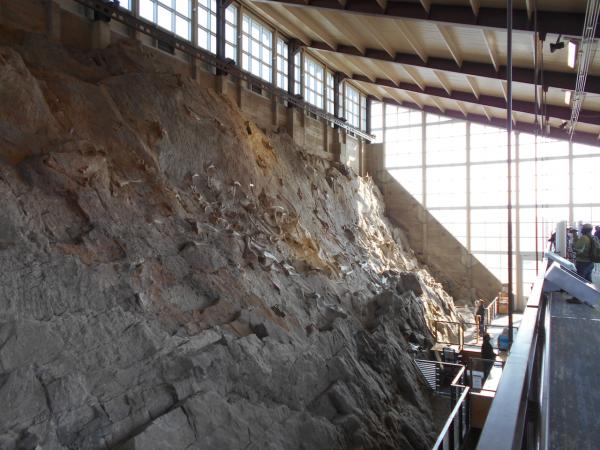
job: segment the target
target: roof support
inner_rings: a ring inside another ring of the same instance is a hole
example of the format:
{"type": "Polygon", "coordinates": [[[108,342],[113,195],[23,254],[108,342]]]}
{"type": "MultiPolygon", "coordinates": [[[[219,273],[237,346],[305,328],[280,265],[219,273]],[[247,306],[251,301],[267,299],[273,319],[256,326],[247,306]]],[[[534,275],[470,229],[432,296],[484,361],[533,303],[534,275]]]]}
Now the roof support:
{"type": "Polygon", "coordinates": [[[498,57],[495,49],[493,45],[491,34],[490,32],[485,30],[481,30],[486,48],[490,57],[491,62],[495,69],[497,73],[499,69],[498,57]]]}
{"type": "MultiPolygon", "coordinates": [[[[466,103],[501,109],[506,109],[506,98],[498,97],[480,94],[478,98],[472,92],[454,91],[449,95],[444,89],[432,87],[426,87],[423,89],[418,85],[410,83],[401,82],[397,83],[383,79],[376,78],[374,81],[363,75],[355,74],[349,74],[349,78],[358,81],[388,88],[399,89],[408,92],[426,95],[430,97],[434,97],[466,103]]],[[[564,120],[570,120],[571,110],[568,106],[546,105],[546,112],[549,117],[564,120]]],[[[535,111],[535,102],[513,99],[513,110],[518,113],[522,113],[534,115],[535,111]]],[[[595,111],[587,110],[580,113],[580,122],[600,126],[600,114],[595,111]]],[[[505,81],[501,84],[505,89],[505,81]]]]}
{"type": "Polygon", "coordinates": [[[474,16],[477,17],[479,13],[480,3],[479,5],[479,0],[469,0],[469,3],[473,12],[474,16]]]}
{"type": "Polygon", "coordinates": [[[415,53],[426,64],[428,57],[422,46],[417,42],[413,33],[408,30],[407,26],[404,22],[400,21],[395,21],[396,25],[401,36],[409,45],[415,53]]]}
{"type": "MultiPolygon", "coordinates": [[[[331,51],[347,55],[360,56],[403,65],[464,74],[478,77],[502,80],[506,78],[506,66],[499,66],[497,71],[492,64],[464,61],[461,67],[457,69],[455,61],[448,59],[430,57],[425,63],[418,56],[404,53],[396,53],[395,58],[391,58],[384,50],[366,48],[364,55],[351,47],[339,44],[335,49],[323,42],[312,41],[308,47],[317,50],[331,51]]],[[[549,71],[544,71],[544,82],[546,87],[573,90],[577,77],[573,74],[549,71]]],[[[533,85],[534,75],[534,69],[513,67],[513,81],[533,85]]],[[[600,94],[600,76],[588,76],[586,83],[586,93],[600,94]]]]}
{"type": "Polygon", "coordinates": [[[462,66],[462,57],[459,50],[458,46],[455,42],[452,36],[451,36],[449,28],[443,25],[437,25],[437,28],[441,36],[443,41],[448,49],[457,66],[460,67],[462,66]]]}
{"type": "Polygon", "coordinates": [[[476,99],[479,100],[480,95],[476,79],[472,76],[466,75],[466,79],[476,99]]]}
{"type": "MultiPolygon", "coordinates": [[[[421,2],[400,1],[388,2],[387,7],[383,9],[380,2],[357,0],[348,0],[345,6],[340,5],[339,0],[254,0],[254,2],[269,2],[283,4],[288,6],[318,8],[342,11],[348,13],[394,18],[418,20],[483,28],[506,30],[506,8],[478,7],[478,13],[474,15],[473,4],[468,5],[430,4],[428,11],[421,2]]],[[[579,36],[583,27],[585,14],[581,13],[574,13],[559,11],[538,11],[538,31],[544,33],[579,36]]],[[[534,32],[533,21],[529,20],[531,12],[526,9],[515,9],[513,13],[513,30],[521,32],[534,32]]],[[[600,26],[596,31],[595,38],[600,38],[600,26]]]]}
{"type": "Polygon", "coordinates": [[[435,76],[438,80],[441,85],[448,95],[452,95],[452,90],[443,72],[435,70],[433,72],[435,76]]]}

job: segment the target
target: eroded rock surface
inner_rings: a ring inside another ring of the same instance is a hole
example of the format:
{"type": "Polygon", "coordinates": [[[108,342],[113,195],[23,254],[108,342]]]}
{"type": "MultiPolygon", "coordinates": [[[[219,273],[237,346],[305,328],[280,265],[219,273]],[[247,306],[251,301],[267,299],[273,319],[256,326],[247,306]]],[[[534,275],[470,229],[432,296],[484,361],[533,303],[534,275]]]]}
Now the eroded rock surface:
{"type": "Polygon", "coordinates": [[[431,345],[433,320],[454,318],[453,301],[419,264],[383,215],[384,208],[372,183],[340,167],[301,152],[283,132],[266,134],[242,116],[227,100],[158,64],[150,53],[127,41],[102,51],[81,53],[54,46],[37,36],[0,29],[0,380],[0,448],[87,449],[109,448],[164,449],[262,449],[429,448],[434,436],[429,395],[420,382],[408,352],[410,344],[431,345]]]}

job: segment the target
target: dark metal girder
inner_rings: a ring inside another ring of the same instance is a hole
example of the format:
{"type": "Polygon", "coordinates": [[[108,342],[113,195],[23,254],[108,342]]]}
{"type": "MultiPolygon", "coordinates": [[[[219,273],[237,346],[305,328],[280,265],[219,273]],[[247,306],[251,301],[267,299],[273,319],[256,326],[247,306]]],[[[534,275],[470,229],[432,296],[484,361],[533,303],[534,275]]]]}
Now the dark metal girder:
{"type": "MultiPolygon", "coordinates": [[[[298,7],[308,7],[339,11],[346,13],[363,14],[382,17],[432,21],[442,23],[467,26],[475,26],[481,28],[506,29],[506,9],[481,7],[475,16],[470,6],[432,4],[428,14],[423,8],[419,2],[395,1],[389,1],[384,11],[375,0],[347,0],[345,7],[337,0],[253,0],[257,2],[276,3],[298,7]]],[[[585,13],[575,13],[538,10],[538,30],[543,33],[561,34],[575,36],[580,36],[583,29],[585,13]]],[[[514,31],[533,32],[533,21],[529,20],[527,11],[519,9],[513,11],[513,27],[514,31]]],[[[596,32],[596,38],[600,37],[600,27],[596,32]]]]}
{"type": "MultiPolygon", "coordinates": [[[[502,97],[497,97],[481,94],[478,99],[473,93],[458,91],[453,91],[450,95],[443,88],[427,87],[423,90],[417,85],[403,82],[395,83],[387,79],[383,79],[377,78],[373,81],[364,75],[356,74],[352,74],[349,78],[358,81],[384,87],[394,88],[411,92],[457,101],[502,109],[507,109],[506,100],[502,97]]],[[[567,121],[571,119],[571,108],[555,105],[546,105],[546,116],[567,121]]],[[[600,125],[600,111],[581,110],[579,121],[586,124],[600,125]]],[[[513,99],[513,111],[535,115],[535,103],[526,101],[513,99]]]]}
{"type": "MultiPolygon", "coordinates": [[[[506,129],[506,119],[494,118],[488,120],[485,116],[469,113],[466,117],[460,112],[452,110],[447,110],[442,113],[436,107],[425,106],[422,108],[415,104],[410,102],[403,102],[401,103],[389,98],[382,99],[384,103],[420,111],[424,111],[433,114],[444,117],[477,123],[483,125],[493,126],[502,129],[506,129]]],[[[600,142],[598,139],[598,135],[579,131],[577,131],[573,134],[572,141],[574,142],[593,146],[600,147],[600,142]]],[[[547,137],[560,140],[569,140],[569,135],[566,129],[551,127],[550,132],[547,137]]],[[[534,134],[536,125],[522,122],[517,122],[513,126],[513,130],[527,133],[534,134]]]]}
{"type": "MultiPolygon", "coordinates": [[[[497,73],[492,64],[464,61],[461,67],[456,66],[455,60],[431,57],[425,63],[417,55],[401,53],[396,53],[394,59],[384,51],[376,49],[366,49],[364,55],[353,47],[339,44],[335,50],[325,43],[318,41],[312,41],[308,47],[317,50],[328,51],[346,55],[350,55],[388,62],[455,73],[499,80],[506,80],[506,66],[500,66],[497,73]]],[[[552,71],[544,71],[544,86],[567,90],[575,90],[576,74],[572,74],[552,71]]],[[[513,67],[513,81],[528,84],[534,84],[534,69],[513,67]]],[[[600,76],[587,76],[585,89],[586,93],[600,94],[600,76]]]]}

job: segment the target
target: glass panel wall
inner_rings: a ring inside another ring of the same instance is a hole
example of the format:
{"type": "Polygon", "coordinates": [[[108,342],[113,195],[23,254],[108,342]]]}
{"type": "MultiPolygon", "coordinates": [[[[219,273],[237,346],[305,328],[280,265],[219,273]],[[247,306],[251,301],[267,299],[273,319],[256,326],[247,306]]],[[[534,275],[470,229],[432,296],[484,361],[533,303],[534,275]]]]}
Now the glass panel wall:
{"type": "Polygon", "coordinates": [[[139,7],[139,13],[141,17],[154,23],[166,30],[172,32],[178,36],[188,40],[191,40],[191,0],[140,0],[139,7]]]}
{"type": "Polygon", "coordinates": [[[242,33],[242,68],[248,71],[266,81],[271,83],[272,73],[272,32],[266,25],[249,15],[244,14],[243,18],[242,33]]]}
{"type": "MultiPolygon", "coordinates": [[[[386,166],[392,176],[493,273],[504,283],[508,279],[507,240],[507,136],[505,130],[444,117],[391,105],[373,102],[371,113],[372,132],[383,140],[386,166]]],[[[587,222],[600,225],[600,203],[595,186],[595,173],[600,165],[600,148],[539,137],[518,133],[512,137],[512,181],[514,274],[515,292],[527,296],[536,275],[536,258],[541,259],[551,232],[558,221],[587,222]]]]}

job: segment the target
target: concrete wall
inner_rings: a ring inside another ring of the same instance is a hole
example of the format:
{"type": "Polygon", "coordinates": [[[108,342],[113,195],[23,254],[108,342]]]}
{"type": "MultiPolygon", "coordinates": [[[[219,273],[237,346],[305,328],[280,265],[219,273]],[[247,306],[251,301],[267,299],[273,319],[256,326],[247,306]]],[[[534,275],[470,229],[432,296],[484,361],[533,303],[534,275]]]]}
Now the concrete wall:
{"type": "Polygon", "coordinates": [[[177,72],[195,79],[201,88],[213,88],[238,105],[247,117],[264,130],[283,130],[289,133],[296,144],[302,147],[308,152],[329,160],[335,160],[345,163],[361,175],[364,144],[363,140],[349,136],[344,130],[334,129],[325,121],[297,108],[292,107],[288,108],[280,99],[275,99],[267,92],[256,92],[245,82],[234,80],[227,76],[217,76],[213,67],[194,59],[190,56],[177,50],[173,55],[158,49],[153,38],[133,30],[114,20],[109,23],[91,20],[93,13],[73,0],[0,0],[0,24],[47,35],[51,39],[66,46],[79,49],[103,48],[122,39],[134,39],[152,52],[157,64],[164,64],[177,72]]]}
{"type": "Polygon", "coordinates": [[[383,194],[388,218],[405,231],[411,247],[421,262],[428,265],[437,278],[458,303],[464,303],[479,298],[491,300],[498,294],[502,283],[482,264],[413,197],[385,170],[385,165],[383,143],[367,145],[366,155],[366,172],[371,175],[383,194]]]}

